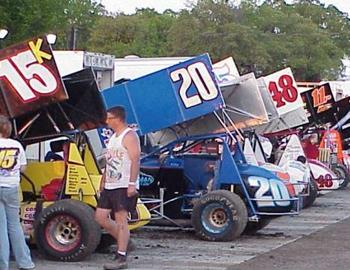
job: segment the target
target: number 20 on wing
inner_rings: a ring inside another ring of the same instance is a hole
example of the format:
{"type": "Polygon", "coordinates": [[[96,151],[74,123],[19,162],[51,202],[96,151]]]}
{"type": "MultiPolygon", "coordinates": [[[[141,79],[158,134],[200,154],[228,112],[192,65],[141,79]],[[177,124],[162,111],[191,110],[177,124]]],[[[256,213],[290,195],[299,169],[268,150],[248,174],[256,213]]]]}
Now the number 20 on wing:
{"type": "Polygon", "coordinates": [[[182,81],[179,88],[179,95],[186,109],[202,104],[203,102],[212,100],[218,97],[219,92],[206,66],[203,62],[197,62],[192,64],[185,68],[181,68],[170,73],[171,80],[174,82],[182,81]],[[192,84],[196,87],[196,92],[191,94],[187,93],[190,91],[192,84]]]}

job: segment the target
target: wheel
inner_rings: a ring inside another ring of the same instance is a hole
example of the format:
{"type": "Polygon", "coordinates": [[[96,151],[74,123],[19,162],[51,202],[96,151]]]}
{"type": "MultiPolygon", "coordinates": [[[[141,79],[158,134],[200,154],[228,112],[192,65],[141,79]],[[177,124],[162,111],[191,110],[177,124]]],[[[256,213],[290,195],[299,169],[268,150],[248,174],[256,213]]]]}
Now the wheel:
{"type": "Polygon", "coordinates": [[[192,224],[198,236],[204,240],[213,241],[230,241],[241,235],[247,223],[248,217],[246,206],[243,201],[238,195],[226,190],[216,190],[205,195],[198,200],[193,208],[192,217],[192,224]]]}
{"type": "Polygon", "coordinates": [[[260,218],[258,222],[254,222],[250,221],[248,222],[245,229],[244,230],[243,234],[247,234],[250,235],[254,234],[258,231],[262,229],[268,225],[270,223],[271,219],[272,218],[260,218]]]}
{"type": "Polygon", "coordinates": [[[345,189],[348,184],[350,180],[349,174],[345,166],[344,166],[340,164],[336,164],[333,168],[332,166],[332,171],[341,179],[345,179],[340,181],[340,189],[345,189]]]}
{"type": "Polygon", "coordinates": [[[316,199],[318,195],[318,187],[317,183],[313,177],[311,177],[310,180],[309,195],[304,197],[303,198],[302,208],[307,208],[311,206],[314,202],[316,199]]]}
{"type": "Polygon", "coordinates": [[[99,226],[94,220],[94,211],[88,205],[76,200],[68,200],[58,201],[44,209],[39,215],[34,224],[35,231],[34,232],[36,244],[41,252],[48,257],[55,260],[74,262],[82,260],[93,252],[99,244],[101,237],[101,230],[99,226]]]}

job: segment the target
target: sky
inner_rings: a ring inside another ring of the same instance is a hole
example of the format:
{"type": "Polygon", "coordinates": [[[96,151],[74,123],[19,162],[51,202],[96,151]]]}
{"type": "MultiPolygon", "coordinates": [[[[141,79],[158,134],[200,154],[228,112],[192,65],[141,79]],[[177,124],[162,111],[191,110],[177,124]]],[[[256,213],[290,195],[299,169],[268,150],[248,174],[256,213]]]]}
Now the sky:
{"type": "MultiPolygon", "coordinates": [[[[186,3],[193,1],[194,0],[130,0],[124,1],[126,0],[100,0],[96,2],[101,2],[105,6],[108,11],[113,12],[123,12],[129,14],[135,13],[136,8],[153,8],[159,12],[162,12],[167,9],[171,9],[175,11],[179,11],[180,10],[186,8],[186,3]]],[[[321,0],[321,2],[327,5],[332,4],[342,11],[350,14],[350,0],[321,0]]],[[[291,2],[294,0],[287,0],[287,2],[291,2]]]]}

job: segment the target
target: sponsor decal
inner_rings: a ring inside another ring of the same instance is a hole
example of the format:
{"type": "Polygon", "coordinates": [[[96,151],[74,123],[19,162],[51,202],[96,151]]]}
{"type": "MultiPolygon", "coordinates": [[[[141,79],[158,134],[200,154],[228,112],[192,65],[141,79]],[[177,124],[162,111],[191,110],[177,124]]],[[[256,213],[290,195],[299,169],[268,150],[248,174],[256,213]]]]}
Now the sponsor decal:
{"type": "Polygon", "coordinates": [[[154,177],[151,175],[146,174],[142,172],[140,172],[139,178],[139,182],[140,186],[150,186],[154,181],[154,177]]]}

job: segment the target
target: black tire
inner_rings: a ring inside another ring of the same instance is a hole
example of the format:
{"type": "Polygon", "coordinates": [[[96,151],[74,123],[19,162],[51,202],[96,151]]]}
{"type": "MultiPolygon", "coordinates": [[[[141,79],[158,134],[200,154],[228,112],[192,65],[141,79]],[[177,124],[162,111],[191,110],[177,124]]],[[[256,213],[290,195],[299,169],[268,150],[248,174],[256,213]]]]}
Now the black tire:
{"type": "Polygon", "coordinates": [[[338,189],[345,189],[349,183],[350,179],[350,177],[346,167],[345,166],[340,164],[336,164],[336,165],[332,167],[332,171],[337,175],[337,177],[344,179],[344,181],[340,182],[340,188],[338,189]]]}
{"type": "Polygon", "coordinates": [[[262,229],[268,225],[271,221],[271,218],[260,218],[258,222],[249,221],[247,224],[245,229],[244,230],[243,234],[252,235],[256,233],[258,231],[262,229]]]}
{"type": "Polygon", "coordinates": [[[111,253],[111,246],[114,245],[115,245],[116,241],[110,234],[104,234],[104,232],[101,236],[101,238],[100,242],[97,247],[95,251],[95,252],[100,253],[104,253],[106,254],[111,253]]]}
{"type": "Polygon", "coordinates": [[[309,195],[304,197],[303,198],[303,203],[302,208],[307,208],[311,206],[314,202],[316,199],[318,195],[318,187],[317,183],[313,177],[311,177],[310,180],[309,195]]]}
{"type": "Polygon", "coordinates": [[[238,195],[226,190],[218,190],[209,193],[200,198],[196,203],[193,209],[192,216],[192,224],[198,236],[204,240],[213,241],[230,241],[240,236],[246,226],[248,218],[247,209],[242,199],[238,195]]]}
{"type": "Polygon", "coordinates": [[[40,251],[49,258],[55,260],[73,262],[82,260],[91,254],[95,250],[99,243],[101,238],[101,230],[99,225],[94,220],[94,212],[92,208],[80,201],[67,199],[55,202],[55,203],[42,210],[35,222],[34,226],[35,240],[40,251]]]}
{"type": "MultiPolygon", "coordinates": [[[[100,242],[95,251],[95,252],[102,253],[107,253],[105,254],[111,253],[111,246],[116,244],[116,240],[109,234],[103,234],[102,233],[100,242]]],[[[137,247],[136,246],[135,242],[130,238],[128,243],[127,250],[128,254],[136,250],[137,247]]]]}

